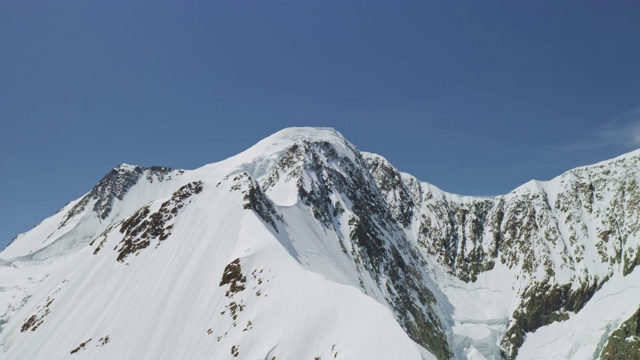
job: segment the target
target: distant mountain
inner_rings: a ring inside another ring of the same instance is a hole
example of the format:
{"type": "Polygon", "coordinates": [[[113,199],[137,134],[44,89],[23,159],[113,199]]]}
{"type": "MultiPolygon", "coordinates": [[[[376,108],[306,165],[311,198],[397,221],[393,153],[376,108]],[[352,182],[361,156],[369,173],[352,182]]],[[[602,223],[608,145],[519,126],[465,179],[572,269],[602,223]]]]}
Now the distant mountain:
{"type": "Polygon", "coordinates": [[[452,195],[399,171],[379,155],[359,151],[334,129],[288,128],[269,137],[237,156],[193,170],[122,165],[112,170],[90,191],[12,242],[0,255],[0,359],[488,359],[602,359],[639,358],[640,272],[634,270],[640,262],[640,150],[588,167],[573,169],[548,182],[531,181],[508,194],[489,199],[452,195]]]}

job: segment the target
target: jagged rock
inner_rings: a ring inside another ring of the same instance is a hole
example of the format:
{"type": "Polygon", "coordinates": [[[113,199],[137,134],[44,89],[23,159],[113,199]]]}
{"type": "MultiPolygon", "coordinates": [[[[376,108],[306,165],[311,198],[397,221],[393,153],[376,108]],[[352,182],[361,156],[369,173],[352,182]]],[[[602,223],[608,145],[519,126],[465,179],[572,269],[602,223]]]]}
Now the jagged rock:
{"type": "MultiPolygon", "coordinates": [[[[85,196],[70,210],[65,220],[60,226],[61,227],[70,219],[83,212],[90,201],[94,199],[93,211],[97,213],[100,218],[104,220],[109,216],[115,199],[122,200],[131,188],[144,176],[148,182],[158,181],[161,182],[172,178],[173,169],[159,166],[152,166],[148,168],[123,164],[113,169],[85,196]]],[[[181,173],[181,170],[176,173],[181,173]]]]}
{"type": "MultiPolygon", "coordinates": [[[[188,183],[176,172],[166,168],[122,166],[111,171],[91,192],[56,217],[56,227],[41,249],[42,238],[35,235],[17,238],[10,249],[29,241],[35,245],[16,250],[11,258],[49,260],[62,253],[70,257],[82,252],[87,243],[96,267],[103,266],[107,248],[115,246],[117,260],[124,263],[153,245],[177,243],[165,240],[180,237],[181,243],[170,249],[181,255],[168,258],[171,263],[196,257],[198,266],[210,267],[209,256],[219,260],[214,270],[202,276],[208,283],[220,276],[220,264],[226,264],[218,287],[214,284],[206,296],[220,294],[214,314],[224,313],[224,327],[212,322],[193,332],[210,336],[216,342],[223,342],[234,331],[247,336],[260,332],[261,324],[245,319],[269,294],[268,277],[250,277],[243,267],[259,265],[265,253],[289,254],[296,266],[290,271],[320,272],[321,278],[357,288],[384,306],[411,339],[442,359],[461,358],[471,345],[481,342],[476,351],[515,360],[538,332],[561,326],[596,302],[591,300],[613,279],[636,279],[634,270],[640,263],[640,192],[638,188],[640,153],[633,153],[607,162],[570,171],[548,182],[531,181],[508,194],[490,198],[467,197],[450,194],[399,171],[378,155],[362,153],[341,137],[324,133],[319,136],[294,136],[260,147],[248,156],[192,172],[187,179],[201,178],[205,181],[188,183]],[[481,327],[492,334],[479,340],[459,330],[466,320],[456,313],[475,297],[454,298],[468,289],[495,293],[491,297],[510,296],[504,312],[484,322],[469,318],[470,329],[481,327]],[[131,200],[126,207],[118,205],[141,194],[127,197],[133,187],[156,185],[149,198],[131,200]],[[261,220],[267,228],[241,228],[234,232],[222,231],[241,223],[235,218],[247,219],[246,225],[261,220]],[[194,198],[210,180],[223,186],[194,198]],[[192,201],[207,200],[193,211],[182,212],[192,201]],[[307,232],[300,234],[293,221],[302,221],[307,232]],[[510,282],[503,287],[494,285],[497,280],[510,282]],[[281,244],[286,251],[269,252],[281,244]],[[89,235],[64,224],[75,224],[89,235]],[[200,258],[200,250],[206,250],[207,258],[200,258]],[[219,203],[229,208],[215,208],[219,203]],[[227,211],[237,217],[227,218],[227,211]]],[[[10,322],[15,309],[31,305],[25,295],[14,295],[15,299],[0,320],[0,329],[22,329],[20,336],[31,334],[51,311],[41,296],[30,312],[23,311],[18,324],[10,322]]],[[[634,350],[636,315],[613,334],[602,354],[612,358],[634,350]]],[[[251,348],[235,340],[224,345],[224,354],[243,357],[251,348]]],[[[117,266],[116,276],[132,272],[141,268],[117,266]]],[[[27,295],[27,290],[16,288],[14,293],[27,295]]],[[[64,303],[56,300],[54,311],[64,303]]],[[[181,274],[182,268],[166,274],[181,274]]],[[[93,335],[97,340],[104,332],[93,335]]]]}
{"type": "MultiPolygon", "coordinates": [[[[178,212],[188,205],[188,199],[194,195],[202,192],[202,181],[196,181],[183,186],[173,193],[171,198],[163,203],[157,212],[151,213],[148,206],[143,207],[132,216],[123,222],[120,228],[120,232],[125,234],[124,238],[120,241],[120,246],[117,250],[118,254],[117,261],[122,262],[131,254],[136,254],[143,249],[147,248],[151,244],[151,240],[158,239],[159,242],[166,240],[171,234],[173,227],[172,220],[178,212]]],[[[95,250],[99,251],[99,247],[95,250]]]]}
{"type": "Polygon", "coordinates": [[[616,330],[612,333],[600,355],[600,360],[629,360],[638,359],[640,356],[640,308],[632,317],[627,320],[616,330]]]}

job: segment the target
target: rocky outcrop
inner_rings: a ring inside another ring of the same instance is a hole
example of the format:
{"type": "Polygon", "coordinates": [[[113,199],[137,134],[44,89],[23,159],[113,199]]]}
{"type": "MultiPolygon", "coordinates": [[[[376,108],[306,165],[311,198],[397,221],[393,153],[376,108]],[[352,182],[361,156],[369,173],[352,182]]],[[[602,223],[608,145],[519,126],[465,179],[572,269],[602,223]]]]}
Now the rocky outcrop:
{"type": "Polygon", "coordinates": [[[416,186],[416,180],[409,175],[400,173],[382,158],[376,155],[369,155],[366,163],[395,218],[401,227],[411,223],[418,231],[417,243],[424,253],[452,275],[466,282],[474,282],[481,273],[492,270],[498,261],[519,274],[519,294],[520,304],[512,316],[509,327],[501,343],[503,358],[513,359],[526,334],[550,323],[567,319],[567,311],[577,312],[617,270],[627,276],[640,262],[638,245],[640,190],[637,183],[640,155],[628,156],[588,167],[572,170],[549,182],[530,182],[506,195],[493,198],[462,197],[446,193],[428,184],[416,186]],[[598,262],[598,266],[586,265],[598,262]]]}
{"type": "Polygon", "coordinates": [[[605,360],[627,360],[638,359],[640,356],[640,308],[632,317],[627,320],[615,331],[610,336],[600,356],[600,359],[605,360]]]}
{"type": "Polygon", "coordinates": [[[155,181],[161,182],[172,179],[172,176],[179,176],[182,171],[160,166],[152,166],[148,168],[123,164],[113,169],[86,195],[69,211],[67,216],[60,226],[61,227],[70,219],[83,212],[90,201],[95,201],[92,208],[99,218],[103,220],[107,218],[111,212],[113,204],[115,199],[122,200],[132,187],[136,185],[140,179],[144,179],[151,184],[155,181]]]}
{"type": "MultiPolygon", "coordinates": [[[[531,181],[508,194],[491,198],[466,197],[447,193],[398,170],[380,156],[360,152],[345,140],[316,139],[301,137],[271,153],[259,155],[227,170],[214,180],[227,183],[244,210],[256,214],[278,240],[298,240],[288,237],[291,225],[285,222],[288,207],[295,207],[295,220],[306,215],[314,230],[337,242],[334,252],[319,253],[346,256],[338,261],[354,274],[352,284],[390,309],[398,322],[413,340],[442,359],[454,358],[453,321],[438,281],[453,283],[462,288],[495,271],[513,274],[513,305],[505,313],[504,328],[491,328],[500,335],[491,345],[498,343],[502,358],[514,360],[528,335],[550,324],[565,321],[582,310],[608,280],[631,274],[640,263],[640,192],[638,188],[640,152],[606,162],[572,170],[548,182],[531,181]]],[[[112,229],[120,229],[116,249],[118,261],[124,262],[153,244],[158,245],[171,236],[176,217],[202,189],[202,182],[188,183],[173,193],[169,200],[142,202],[121,218],[113,219],[114,204],[141,182],[162,182],[182,174],[162,167],[143,168],[125,165],[112,170],[94,189],[73,206],[60,226],[76,216],[93,211],[102,227],[90,245],[96,255],[109,240],[112,229]]],[[[602,353],[603,358],[616,358],[635,349],[637,313],[611,336],[602,353]]],[[[244,289],[247,276],[238,259],[226,266],[220,286],[229,286],[228,298],[244,289]]],[[[44,311],[25,319],[25,330],[36,329],[44,311]]],[[[228,302],[229,310],[234,317],[237,309],[239,302],[228,302]]]]}
{"type": "MultiPolygon", "coordinates": [[[[133,254],[136,255],[142,250],[146,248],[150,245],[152,240],[157,240],[159,244],[170,236],[173,228],[173,223],[178,212],[189,204],[189,198],[201,192],[203,187],[202,181],[188,183],[175,191],[170,199],[162,203],[158,211],[151,213],[149,206],[146,206],[139,210],[132,216],[123,222],[119,231],[125,235],[116,249],[118,253],[117,261],[124,262],[127,257],[133,254]]],[[[99,245],[94,253],[95,255],[102,245],[99,245]]]]}

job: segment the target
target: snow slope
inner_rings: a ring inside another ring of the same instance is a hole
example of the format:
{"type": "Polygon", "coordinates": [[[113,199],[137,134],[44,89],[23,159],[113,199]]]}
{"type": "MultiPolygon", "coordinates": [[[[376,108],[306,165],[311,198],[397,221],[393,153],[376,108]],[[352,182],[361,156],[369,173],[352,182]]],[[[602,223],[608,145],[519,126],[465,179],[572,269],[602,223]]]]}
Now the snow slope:
{"type": "Polygon", "coordinates": [[[447,193],[397,170],[381,156],[359,151],[334,129],[290,128],[276,133],[234,157],[193,170],[176,170],[160,167],[143,168],[124,164],[110,171],[96,187],[14,241],[0,255],[0,359],[318,359],[489,359],[510,358],[597,359],[611,334],[639,308],[636,265],[640,263],[640,193],[638,189],[640,151],[594,165],[575,169],[547,182],[532,181],[505,195],[494,198],[465,197],[447,193]]]}
{"type": "MultiPolygon", "coordinates": [[[[333,261],[335,249],[314,250],[311,241],[324,241],[321,233],[310,241],[304,231],[314,228],[313,219],[306,218],[294,209],[287,209],[279,228],[282,233],[291,231],[296,237],[285,238],[253,212],[244,208],[243,193],[231,188],[246,185],[226,176],[243,171],[260,172],[268,162],[277,160],[278,152],[295,142],[299,134],[293,136],[286,134],[262,142],[234,158],[196,170],[174,173],[171,180],[148,182],[144,177],[129,190],[122,200],[116,200],[108,218],[100,219],[91,208],[92,198],[83,211],[61,226],[70,211],[80,200],[71,203],[28,233],[21,236],[1,254],[6,263],[0,269],[2,303],[5,307],[1,330],[3,359],[202,359],[218,358],[263,359],[366,358],[429,359],[435,358],[406,335],[388,308],[362,293],[343,261],[333,261]],[[131,253],[119,263],[117,249],[123,240],[122,223],[146,205],[153,212],[160,211],[173,192],[185,185],[201,180],[202,190],[179,201],[169,237],[164,240],[152,239],[150,246],[131,253]],[[240,291],[228,293],[229,285],[220,286],[224,270],[238,258],[244,282],[240,291]]],[[[275,189],[270,193],[275,198],[286,199],[275,189]]],[[[127,165],[116,170],[132,170],[127,165]]],[[[337,136],[332,130],[326,136],[337,136]]]]}

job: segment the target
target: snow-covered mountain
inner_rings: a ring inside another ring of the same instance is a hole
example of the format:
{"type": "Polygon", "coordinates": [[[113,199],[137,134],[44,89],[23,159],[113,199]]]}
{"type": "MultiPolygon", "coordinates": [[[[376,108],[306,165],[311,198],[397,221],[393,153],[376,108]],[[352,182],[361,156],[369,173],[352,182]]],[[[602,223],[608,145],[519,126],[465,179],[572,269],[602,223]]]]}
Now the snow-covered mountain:
{"type": "Polygon", "coordinates": [[[577,168],[547,182],[532,181],[501,197],[479,198],[454,195],[399,171],[379,155],[361,152],[333,129],[290,128],[272,135],[239,155],[192,171],[122,165],[112,170],[86,196],[74,201],[30,231],[17,237],[0,255],[0,359],[503,359],[604,359],[639,358],[640,272],[633,270],[640,262],[640,150],[591,166],[577,168]]]}

